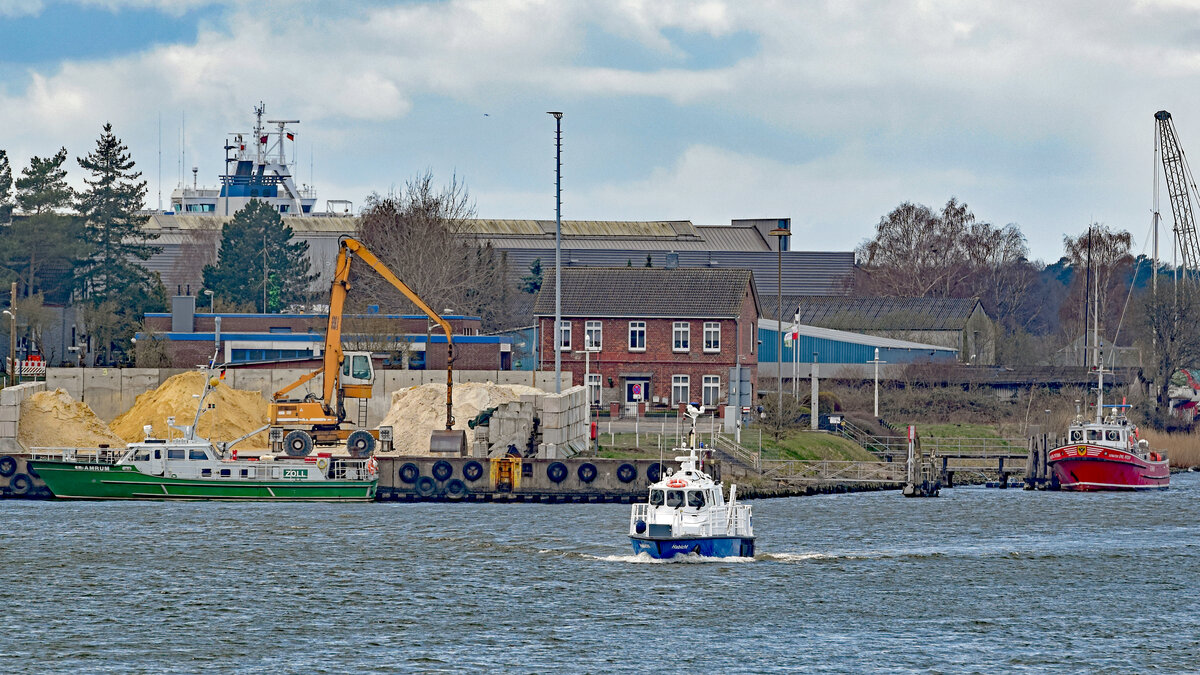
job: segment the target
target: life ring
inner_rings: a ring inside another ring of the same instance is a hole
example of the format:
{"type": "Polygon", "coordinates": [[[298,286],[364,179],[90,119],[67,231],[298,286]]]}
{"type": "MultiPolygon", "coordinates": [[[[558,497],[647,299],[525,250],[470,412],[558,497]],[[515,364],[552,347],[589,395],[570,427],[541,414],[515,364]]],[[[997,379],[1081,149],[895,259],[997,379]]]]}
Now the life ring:
{"type": "Polygon", "coordinates": [[[17,466],[16,458],[6,455],[4,456],[0,456],[0,477],[10,477],[16,472],[17,466]]]}
{"type": "Polygon", "coordinates": [[[439,481],[445,481],[450,478],[453,473],[453,467],[447,460],[439,460],[432,466],[432,473],[434,478],[439,481]]]}
{"type": "Polygon", "coordinates": [[[1149,459],[1156,462],[1161,460],[1160,454],[1156,452],[1152,452],[1150,453],[1149,454],[1149,459]]]}
{"type": "Polygon", "coordinates": [[[321,457],[317,459],[316,466],[320,471],[324,472],[328,466],[329,462],[328,458],[321,457]]]}
{"type": "Polygon", "coordinates": [[[368,460],[366,464],[367,471],[368,475],[377,475],[378,471],[378,466],[376,458],[372,455],[368,460]]]}
{"type": "Polygon", "coordinates": [[[462,470],[464,478],[468,481],[474,482],[482,477],[484,471],[482,466],[479,461],[471,460],[464,465],[462,470]]]}
{"type": "Polygon", "coordinates": [[[681,479],[672,479],[666,484],[672,488],[682,488],[687,486],[687,482],[681,479]]]}
{"type": "Polygon", "coordinates": [[[412,484],[416,482],[420,476],[420,471],[417,465],[411,462],[407,462],[400,467],[398,474],[401,481],[407,484],[412,484]]]}

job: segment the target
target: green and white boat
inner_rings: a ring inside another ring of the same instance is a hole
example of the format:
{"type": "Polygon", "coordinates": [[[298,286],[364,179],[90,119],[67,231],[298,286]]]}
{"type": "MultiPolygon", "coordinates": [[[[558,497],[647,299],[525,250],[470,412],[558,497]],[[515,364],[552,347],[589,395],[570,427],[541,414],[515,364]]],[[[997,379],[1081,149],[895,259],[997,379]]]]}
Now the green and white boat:
{"type": "Polygon", "coordinates": [[[195,434],[208,392],[216,385],[216,378],[210,376],[206,381],[194,423],[189,426],[176,426],[173,419],[168,420],[168,427],[183,432],[179,438],[158,439],[150,437],[150,426],[146,427],[147,437],[141,442],[129,444],[124,451],[84,453],[69,449],[52,458],[35,452],[29,464],[57,498],[70,499],[285,501],[324,501],[337,502],[370,501],[374,499],[378,478],[376,458],[335,458],[327,455],[299,458],[237,458],[230,446],[258,431],[229,443],[216,444],[195,434]]]}

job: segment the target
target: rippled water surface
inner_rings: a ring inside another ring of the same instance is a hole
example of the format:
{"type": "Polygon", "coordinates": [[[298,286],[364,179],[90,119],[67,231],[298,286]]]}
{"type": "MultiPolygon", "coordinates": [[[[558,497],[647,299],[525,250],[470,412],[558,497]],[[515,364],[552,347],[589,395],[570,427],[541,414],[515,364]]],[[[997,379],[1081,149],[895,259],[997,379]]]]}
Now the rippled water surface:
{"type": "Polygon", "coordinates": [[[876,671],[967,672],[1197,672],[1200,665],[1200,474],[1182,474],[1165,493],[1089,495],[955,488],[931,500],[905,499],[893,492],[755,501],[759,554],[753,559],[659,563],[629,555],[626,505],[91,503],[0,501],[0,666],[7,672],[210,672],[315,673],[423,671],[596,672],[662,669],[684,672],[876,671]]]}

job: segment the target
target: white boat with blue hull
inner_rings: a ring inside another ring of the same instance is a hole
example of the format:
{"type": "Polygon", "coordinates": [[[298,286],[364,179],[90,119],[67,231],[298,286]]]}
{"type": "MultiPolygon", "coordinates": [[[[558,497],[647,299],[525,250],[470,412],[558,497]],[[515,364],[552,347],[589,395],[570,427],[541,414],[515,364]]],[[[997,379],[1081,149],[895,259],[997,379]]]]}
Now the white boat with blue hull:
{"type": "Polygon", "coordinates": [[[730,487],[729,502],[725,500],[721,486],[702,470],[702,461],[696,454],[695,421],[704,410],[688,406],[688,414],[693,420],[686,454],[675,458],[680,464],[679,470],[669,473],[650,487],[648,502],[633,504],[629,533],[634,554],[646,553],[655,559],[669,559],[679,555],[692,554],[707,557],[753,557],[755,542],[753,531],[751,507],[736,502],[736,485],[730,487]]]}

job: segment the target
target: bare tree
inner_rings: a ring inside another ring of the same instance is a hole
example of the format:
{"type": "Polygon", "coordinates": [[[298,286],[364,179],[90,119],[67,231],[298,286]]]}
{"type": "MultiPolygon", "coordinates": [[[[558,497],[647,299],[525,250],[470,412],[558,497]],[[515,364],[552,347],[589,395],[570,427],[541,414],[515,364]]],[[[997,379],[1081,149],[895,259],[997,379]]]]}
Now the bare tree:
{"type": "Polygon", "coordinates": [[[1168,403],[1168,388],[1171,376],[1180,369],[1200,363],[1200,295],[1189,291],[1177,292],[1173,289],[1161,288],[1156,296],[1146,290],[1141,296],[1143,327],[1141,339],[1154,360],[1148,374],[1155,387],[1157,408],[1164,409],[1168,403]]]}
{"type": "MultiPolygon", "coordinates": [[[[489,245],[480,246],[467,235],[467,221],[474,216],[474,206],[463,183],[455,177],[440,192],[434,187],[432,173],[426,172],[407,182],[402,190],[383,196],[376,194],[370,196],[358,222],[358,236],[393,272],[435,311],[479,315],[486,329],[505,327],[509,317],[509,306],[515,291],[507,277],[506,260],[489,245]]],[[[351,281],[363,291],[350,297],[351,307],[360,309],[369,303],[388,308],[411,307],[411,303],[398,291],[371,271],[357,267],[351,281]]]]}
{"type": "Polygon", "coordinates": [[[1059,310],[1068,339],[1074,339],[1092,328],[1083,324],[1084,317],[1099,317],[1101,335],[1109,335],[1108,327],[1116,325],[1123,309],[1127,290],[1125,286],[1134,260],[1131,254],[1132,236],[1128,231],[1110,229],[1105,225],[1097,223],[1089,226],[1088,231],[1076,236],[1064,236],[1065,256],[1074,271],[1067,297],[1059,310]],[[1099,302],[1098,308],[1092,300],[1097,295],[1099,302]]]}

